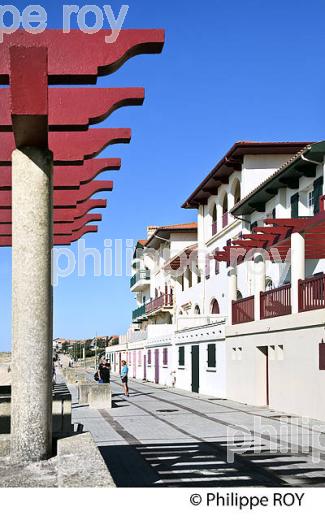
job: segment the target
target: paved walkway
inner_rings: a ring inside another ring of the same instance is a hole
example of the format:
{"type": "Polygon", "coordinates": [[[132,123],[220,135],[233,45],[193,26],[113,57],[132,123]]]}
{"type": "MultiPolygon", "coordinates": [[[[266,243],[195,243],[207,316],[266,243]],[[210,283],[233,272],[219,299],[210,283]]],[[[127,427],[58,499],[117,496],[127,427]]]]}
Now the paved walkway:
{"type": "Polygon", "coordinates": [[[199,396],[189,393],[130,380],[130,398],[124,398],[119,379],[112,377],[113,398],[114,408],[96,411],[77,403],[76,387],[71,387],[73,395],[73,422],[83,425],[84,431],[91,432],[117,485],[124,487],[195,487],[286,486],[325,486],[325,424],[317,421],[304,421],[300,418],[282,415],[264,408],[256,408],[230,401],[199,396]]]}

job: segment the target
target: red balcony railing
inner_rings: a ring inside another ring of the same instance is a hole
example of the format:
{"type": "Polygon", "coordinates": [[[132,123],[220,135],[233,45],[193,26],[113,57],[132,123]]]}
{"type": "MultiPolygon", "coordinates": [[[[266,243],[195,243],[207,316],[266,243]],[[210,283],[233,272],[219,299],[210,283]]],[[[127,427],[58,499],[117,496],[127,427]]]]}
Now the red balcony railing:
{"type": "Polygon", "coordinates": [[[232,324],[234,325],[254,321],[254,295],[249,297],[245,298],[232,302],[232,324]]]}
{"type": "Polygon", "coordinates": [[[324,274],[304,280],[299,280],[298,285],[298,306],[299,312],[305,312],[305,311],[321,309],[325,308],[325,275],[324,274]]]}
{"type": "Polygon", "coordinates": [[[228,224],[228,212],[225,212],[222,217],[222,225],[224,229],[228,224]]]}
{"type": "Polygon", "coordinates": [[[291,286],[292,285],[288,284],[281,287],[264,292],[261,292],[260,297],[260,318],[264,319],[282,316],[286,315],[291,314],[291,286]]]}
{"type": "Polygon", "coordinates": [[[172,307],[173,305],[173,294],[171,291],[170,293],[166,293],[152,300],[146,304],[146,314],[149,314],[165,307],[172,307]]]}
{"type": "Polygon", "coordinates": [[[213,222],[212,225],[212,235],[213,237],[216,233],[217,235],[217,222],[213,222]]]}

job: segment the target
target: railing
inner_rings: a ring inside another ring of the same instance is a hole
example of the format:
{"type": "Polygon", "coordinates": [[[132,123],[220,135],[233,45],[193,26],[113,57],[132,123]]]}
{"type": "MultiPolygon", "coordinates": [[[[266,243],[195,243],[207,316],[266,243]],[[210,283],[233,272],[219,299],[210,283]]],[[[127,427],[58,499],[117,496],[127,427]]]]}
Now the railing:
{"type": "Polygon", "coordinates": [[[249,297],[245,298],[232,302],[232,324],[234,325],[254,321],[254,295],[249,297]]]}
{"type": "Polygon", "coordinates": [[[135,321],[139,319],[140,318],[145,317],[146,313],[146,306],[145,304],[140,307],[138,307],[134,312],[133,310],[132,316],[132,320],[135,321]]]}
{"type": "Polygon", "coordinates": [[[228,224],[228,212],[225,212],[222,217],[222,225],[224,229],[228,224]]]}
{"type": "Polygon", "coordinates": [[[138,281],[143,280],[150,280],[150,271],[148,270],[140,270],[131,278],[130,283],[130,288],[132,288],[138,281]]]}
{"type": "Polygon", "coordinates": [[[172,307],[173,305],[173,294],[171,293],[165,293],[146,304],[146,314],[149,314],[164,307],[172,307]]]}
{"type": "Polygon", "coordinates": [[[217,222],[213,222],[212,225],[212,235],[213,237],[216,233],[217,235],[217,222]]]}
{"type": "Polygon", "coordinates": [[[148,335],[148,334],[147,330],[142,330],[140,331],[133,331],[128,333],[128,341],[129,343],[133,343],[143,341],[147,339],[148,335]]]}
{"type": "Polygon", "coordinates": [[[288,284],[281,287],[264,292],[260,292],[260,318],[263,319],[271,318],[291,314],[291,284],[288,284]]]}
{"type": "Polygon", "coordinates": [[[299,312],[305,312],[305,311],[321,309],[325,308],[325,275],[323,274],[318,276],[304,280],[299,280],[298,285],[298,308],[299,312]]]}

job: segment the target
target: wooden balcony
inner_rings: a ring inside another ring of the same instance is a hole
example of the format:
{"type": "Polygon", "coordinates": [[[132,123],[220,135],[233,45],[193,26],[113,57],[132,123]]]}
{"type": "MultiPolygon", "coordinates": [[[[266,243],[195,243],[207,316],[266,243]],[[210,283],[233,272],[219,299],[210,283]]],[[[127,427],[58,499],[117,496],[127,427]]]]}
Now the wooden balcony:
{"type": "Polygon", "coordinates": [[[298,291],[298,306],[299,312],[303,312],[312,310],[323,309],[325,308],[325,273],[308,279],[303,280],[299,280],[298,291]]]}
{"type": "Polygon", "coordinates": [[[145,286],[149,284],[150,280],[150,271],[146,269],[141,269],[143,270],[140,270],[131,278],[130,283],[130,289],[133,291],[138,291],[142,290],[145,286]]]}
{"type": "Polygon", "coordinates": [[[251,322],[254,321],[254,295],[249,297],[238,300],[232,302],[232,323],[233,325],[251,322]]]}
{"type": "Polygon", "coordinates": [[[142,321],[146,319],[146,305],[144,304],[133,311],[132,316],[132,321],[135,322],[142,321]]]}
{"type": "Polygon", "coordinates": [[[167,293],[163,294],[147,303],[146,306],[146,313],[147,315],[152,314],[159,311],[169,310],[173,308],[173,292],[167,293]]]}
{"type": "Polygon", "coordinates": [[[264,319],[282,316],[286,315],[291,314],[291,284],[286,284],[284,286],[264,292],[261,292],[260,297],[260,319],[264,319]]]}

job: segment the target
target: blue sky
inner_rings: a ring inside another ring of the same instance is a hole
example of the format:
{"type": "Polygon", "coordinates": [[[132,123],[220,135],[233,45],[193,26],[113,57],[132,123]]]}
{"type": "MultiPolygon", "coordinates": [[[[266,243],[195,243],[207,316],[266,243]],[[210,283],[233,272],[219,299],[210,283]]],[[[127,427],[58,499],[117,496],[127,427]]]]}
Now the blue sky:
{"type": "MultiPolygon", "coordinates": [[[[181,204],[233,143],[240,140],[322,140],[325,136],[325,111],[324,107],[325,73],[324,61],[325,51],[325,2],[321,0],[274,0],[270,2],[259,0],[208,0],[199,2],[182,0],[130,0],[124,28],[166,28],[166,43],[163,55],[141,56],[130,60],[115,74],[99,80],[98,86],[145,86],[146,99],[144,107],[124,108],[114,113],[103,126],[132,128],[133,136],[131,144],[109,147],[102,156],[122,157],[122,171],[100,175],[114,180],[115,185],[98,234],[86,236],[86,246],[103,250],[104,239],[121,240],[145,238],[146,225],[159,225],[190,221],[196,218],[195,212],[181,209],[181,204]]],[[[128,277],[94,277],[92,264],[89,260],[85,277],[81,278],[75,274],[61,280],[54,292],[54,336],[80,338],[123,333],[127,328],[135,302],[129,291],[128,277]]],[[[11,255],[9,249],[1,249],[0,257],[0,350],[10,350],[11,306],[11,255]]],[[[49,27],[62,27],[62,5],[69,2],[39,2],[47,10],[49,27]]],[[[122,2],[99,2],[95,5],[111,4],[116,13],[122,2]]],[[[29,2],[12,2],[21,10],[29,2]]],[[[78,5],[91,4],[89,0],[78,5]]]]}

